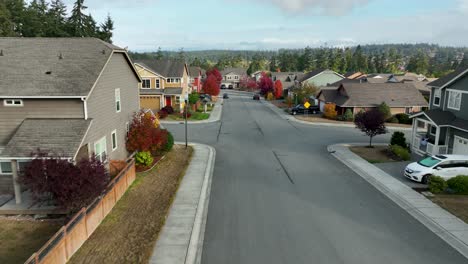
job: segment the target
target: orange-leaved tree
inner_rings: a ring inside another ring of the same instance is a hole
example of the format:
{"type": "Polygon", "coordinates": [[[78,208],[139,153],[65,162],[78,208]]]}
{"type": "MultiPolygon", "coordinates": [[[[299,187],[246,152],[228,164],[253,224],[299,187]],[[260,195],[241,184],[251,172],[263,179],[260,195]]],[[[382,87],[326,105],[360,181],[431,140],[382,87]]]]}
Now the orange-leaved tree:
{"type": "Polygon", "coordinates": [[[283,95],[283,86],[281,81],[280,80],[276,80],[274,84],[275,95],[276,99],[280,99],[283,95]]]}
{"type": "Polygon", "coordinates": [[[333,120],[337,118],[336,104],[332,103],[326,103],[324,107],[324,114],[323,112],[324,117],[329,119],[333,119],[333,120]]]}

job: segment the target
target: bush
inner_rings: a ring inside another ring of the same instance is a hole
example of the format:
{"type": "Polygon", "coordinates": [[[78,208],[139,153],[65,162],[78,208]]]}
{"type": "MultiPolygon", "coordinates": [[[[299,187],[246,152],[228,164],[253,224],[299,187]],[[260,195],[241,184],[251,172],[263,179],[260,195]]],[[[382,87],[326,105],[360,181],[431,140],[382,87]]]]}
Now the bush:
{"type": "MultiPolygon", "coordinates": [[[[179,113],[179,117],[186,119],[185,118],[185,112],[181,112],[183,113],[179,113]]],[[[187,119],[189,119],[192,115],[190,112],[187,112],[187,119]]]]}
{"type": "Polygon", "coordinates": [[[166,111],[163,109],[162,109],[159,111],[158,112],[159,119],[165,119],[168,115],[167,111],[166,111]]]}
{"type": "Polygon", "coordinates": [[[460,175],[458,176],[457,176],[448,180],[447,182],[448,186],[454,193],[459,194],[468,195],[468,176],[460,175]]]}
{"type": "Polygon", "coordinates": [[[442,193],[446,190],[448,185],[446,181],[441,177],[435,176],[431,176],[429,180],[429,191],[435,194],[442,193]]]}
{"type": "Polygon", "coordinates": [[[392,145],[391,144],[390,149],[392,152],[393,153],[401,159],[405,161],[407,161],[411,159],[411,156],[407,148],[402,147],[398,145],[392,145]]]}
{"type": "Polygon", "coordinates": [[[188,98],[189,104],[194,105],[198,102],[199,98],[199,94],[196,92],[192,92],[191,95],[190,93],[188,98]]]}
{"type": "Polygon", "coordinates": [[[156,152],[166,143],[167,139],[167,131],[161,129],[155,125],[155,119],[151,115],[147,115],[141,111],[135,114],[133,118],[127,138],[126,147],[130,153],[137,152],[147,151],[156,152]]]}
{"type": "Polygon", "coordinates": [[[354,117],[353,113],[351,109],[347,109],[345,112],[345,114],[343,116],[344,121],[353,121],[354,117]]]}
{"type": "Polygon", "coordinates": [[[412,124],[412,120],[409,117],[409,115],[402,113],[395,115],[395,118],[397,118],[400,124],[412,124]]]}
{"type": "Polygon", "coordinates": [[[163,148],[163,151],[169,152],[172,148],[174,144],[174,140],[173,135],[169,132],[168,131],[167,140],[167,141],[163,148]]]}
{"type": "Polygon", "coordinates": [[[143,152],[138,152],[135,156],[135,161],[137,165],[148,166],[150,166],[153,162],[153,158],[150,152],[149,151],[145,151],[143,152]]]}
{"type": "Polygon", "coordinates": [[[392,117],[391,110],[389,106],[384,102],[382,102],[378,107],[378,109],[383,115],[386,120],[392,117]]]}
{"type": "Polygon", "coordinates": [[[270,92],[267,94],[267,98],[265,98],[269,101],[271,101],[275,99],[274,95],[272,95],[274,94],[270,92]]]}
{"type": "Polygon", "coordinates": [[[163,110],[167,112],[169,114],[173,114],[174,112],[174,110],[172,106],[166,106],[161,109],[162,110],[163,110]]]}
{"type": "Polygon", "coordinates": [[[387,118],[386,122],[391,123],[399,123],[399,121],[396,117],[392,117],[388,119],[387,118]]]}
{"type": "Polygon", "coordinates": [[[408,149],[408,144],[406,143],[406,139],[404,133],[402,132],[397,131],[395,132],[394,132],[391,138],[390,145],[395,145],[403,147],[408,149]]]}
{"type": "Polygon", "coordinates": [[[335,104],[329,103],[324,106],[324,111],[323,116],[326,118],[334,120],[337,118],[337,111],[335,110],[336,106],[335,104]]]}

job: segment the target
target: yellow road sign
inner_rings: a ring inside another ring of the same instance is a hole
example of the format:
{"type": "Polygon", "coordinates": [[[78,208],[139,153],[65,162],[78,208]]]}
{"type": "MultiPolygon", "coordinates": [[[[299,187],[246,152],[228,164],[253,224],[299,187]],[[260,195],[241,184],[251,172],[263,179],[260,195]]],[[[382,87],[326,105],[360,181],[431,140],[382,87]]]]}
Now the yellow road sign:
{"type": "Polygon", "coordinates": [[[312,105],[308,102],[306,102],[305,104],[304,102],[304,107],[307,109],[312,105]]]}

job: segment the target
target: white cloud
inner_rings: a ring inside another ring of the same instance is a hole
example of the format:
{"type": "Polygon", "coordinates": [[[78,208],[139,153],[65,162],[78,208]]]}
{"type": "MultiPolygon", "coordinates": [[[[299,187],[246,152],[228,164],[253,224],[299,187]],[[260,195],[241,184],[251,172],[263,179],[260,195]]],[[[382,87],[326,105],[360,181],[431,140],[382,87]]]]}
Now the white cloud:
{"type": "Polygon", "coordinates": [[[264,2],[278,6],[281,9],[288,13],[295,13],[293,14],[310,12],[311,11],[317,14],[324,15],[332,15],[337,16],[344,15],[351,12],[355,8],[363,5],[367,5],[371,0],[255,0],[258,1],[264,2]]]}

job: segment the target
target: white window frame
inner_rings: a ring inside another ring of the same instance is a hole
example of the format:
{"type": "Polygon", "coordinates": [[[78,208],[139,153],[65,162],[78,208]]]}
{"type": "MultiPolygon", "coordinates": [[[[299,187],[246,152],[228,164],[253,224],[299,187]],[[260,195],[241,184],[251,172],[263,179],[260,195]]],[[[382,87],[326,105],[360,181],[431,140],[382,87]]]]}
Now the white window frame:
{"type": "Polygon", "coordinates": [[[21,168],[20,163],[29,163],[32,161],[30,160],[23,160],[19,161],[18,159],[17,164],[17,166],[18,172],[22,172],[21,168]]]}
{"type": "Polygon", "coordinates": [[[448,91],[447,108],[449,109],[456,110],[460,110],[461,106],[463,93],[461,91],[457,91],[452,90],[448,91]],[[450,105],[452,96],[455,96],[456,94],[460,96],[459,98],[459,102],[458,109],[456,106],[452,106],[450,105]]]}
{"type": "Polygon", "coordinates": [[[175,103],[176,105],[180,105],[180,101],[181,97],[179,96],[175,96],[175,103]]]}
{"type": "Polygon", "coordinates": [[[126,134],[128,137],[128,135],[130,128],[130,123],[128,122],[125,123],[126,129],[126,134]]]}
{"type": "Polygon", "coordinates": [[[117,113],[120,113],[122,109],[121,100],[120,92],[120,88],[116,88],[118,89],[115,89],[115,108],[117,113]]]}
{"type": "Polygon", "coordinates": [[[115,130],[114,129],[111,133],[111,141],[112,151],[114,151],[118,148],[117,137],[117,131],[115,130]],[[114,144],[114,140],[115,142],[115,147],[114,144]]]}
{"type": "Polygon", "coordinates": [[[99,160],[103,163],[105,163],[107,160],[107,147],[106,136],[103,137],[94,143],[94,153],[98,159],[99,160]],[[99,153],[98,154],[97,147],[99,144],[103,144],[103,147],[104,151],[99,153]],[[102,156],[103,152],[105,154],[105,158],[103,161],[102,156]]]}
{"type": "Polygon", "coordinates": [[[435,136],[436,136],[437,132],[437,127],[432,125],[431,124],[429,131],[430,135],[435,136]],[[436,129],[435,133],[432,133],[432,129],[435,128],[436,129]]]}
{"type": "Polygon", "coordinates": [[[9,107],[20,107],[24,106],[23,104],[23,100],[21,99],[4,99],[3,102],[4,106],[9,107]]]}
{"type": "MultiPolygon", "coordinates": [[[[7,175],[12,175],[13,173],[13,169],[12,167],[12,172],[8,172],[7,174],[7,172],[3,172],[1,166],[1,164],[0,165],[0,174],[7,175]]],[[[4,160],[0,161],[0,163],[9,163],[10,163],[10,167],[11,165],[11,161],[5,160],[4,160]]]]}
{"type": "Polygon", "coordinates": [[[436,106],[440,107],[441,97],[442,93],[441,89],[435,88],[434,91],[433,101],[433,105],[436,106]],[[436,100],[434,99],[438,98],[439,99],[439,103],[437,104],[436,105],[436,100]],[[438,91],[438,95],[437,93],[438,91]]]}
{"type": "Polygon", "coordinates": [[[151,79],[147,78],[143,78],[142,80],[142,89],[151,89],[151,79]],[[149,87],[144,87],[143,83],[144,84],[146,82],[144,81],[149,81],[149,87]]]}
{"type": "Polygon", "coordinates": [[[155,82],[155,88],[157,89],[161,89],[161,84],[160,79],[156,79],[155,82]]]}

